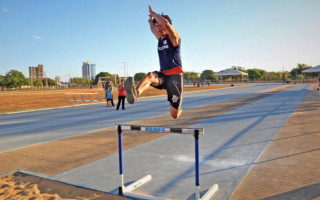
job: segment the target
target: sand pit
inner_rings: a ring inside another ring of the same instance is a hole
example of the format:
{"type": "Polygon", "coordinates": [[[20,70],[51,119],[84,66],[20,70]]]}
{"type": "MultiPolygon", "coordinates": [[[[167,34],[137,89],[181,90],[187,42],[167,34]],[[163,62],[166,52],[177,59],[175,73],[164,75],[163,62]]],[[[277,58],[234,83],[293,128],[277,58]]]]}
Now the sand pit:
{"type": "Polygon", "coordinates": [[[0,178],[0,199],[8,199],[31,200],[60,200],[64,199],[71,200],[125,200],[129,198],[122,197],[115,195],[97,191],[81,188],[59,182],[54,181],[23,173],[19,172],[15,172],[17,173],[10,174],[0,178]]]}

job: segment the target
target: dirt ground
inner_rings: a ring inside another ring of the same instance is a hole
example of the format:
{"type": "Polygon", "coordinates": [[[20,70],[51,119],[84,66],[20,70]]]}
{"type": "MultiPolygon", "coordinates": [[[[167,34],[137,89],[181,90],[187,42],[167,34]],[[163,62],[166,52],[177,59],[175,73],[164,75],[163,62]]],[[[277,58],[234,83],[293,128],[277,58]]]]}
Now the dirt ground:
{"type": "MultiPolygon", "coordinates": [[[[77,93],[75,97],[77,100],[81,100],[81,93],[98,93],[98,98],[96,94],[91,94],[91,100],[100,100],[100,102],[105,102],[105,92],[101,89],[70,89],[66,90],[55,90],[33,91],[24,91],[4,92],[0,92],[0,113],[5,113],[31,110],[38,109],[53,108],[67,106],[86,104],[93,103],[97,103],[97,102],[65,101],[67,95],[67,100],[73,100],[73,94],[64,95],[67,93],[77,93]]],[[[229,85],[210,85],[212,86],[192,87],[185,87],[183,92],[190,92],[197,91],[215,89],[232,87],[229,85]]],[[[143,97],[161,95],[165,95],[167,91],[163,90],[158,90],[151,87],[140,96],[143,97]]],[[[113,92],[114,100],[117,101],[118,97],[118,92],[116,88],[113,92]]],[[[88,94],[84,94],[84,99],[89,101],[90,95],[88,94]]]]}
{"type": "Polygon", "coordinates": [[[320,199],[320,124],[320,93],[316,88],[315,84],[310,92],[305,97],[288,120],[286,124],[271,141],[249,171],[246,176],[234,191],[230,198],[232,200],[239,200],[246,199],[250,200],[259,199],[271,200],[288,199],[320,199]]]}

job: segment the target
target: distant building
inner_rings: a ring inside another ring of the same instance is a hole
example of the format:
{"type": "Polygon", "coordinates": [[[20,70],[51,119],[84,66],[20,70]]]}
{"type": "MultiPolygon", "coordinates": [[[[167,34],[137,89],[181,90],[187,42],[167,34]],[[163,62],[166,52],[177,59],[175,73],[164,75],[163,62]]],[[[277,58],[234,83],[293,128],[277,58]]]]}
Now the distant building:
{"type": "Polygon", "coordinates": [[[87,80],[94,80],[96,75],[96,66],[95,64],[90,62],[91,61],[86,61],[88,62],[83,62],[82,69],[82,77],[86,79],[87,80]]]}
{"type": "Polygon", "coordinates": [[[29,69],[29,76],[31,80],[42,80],[44,77],[43,65],[40,65],[40,63],[37,67],[35,66],[30,66],[29,69]]]}
{"type": "Polygon", "coordinates": [[[56,76],[55,78],[56,84],[60,83],[60,81],[61,83],[60,76],[56,76]]]}

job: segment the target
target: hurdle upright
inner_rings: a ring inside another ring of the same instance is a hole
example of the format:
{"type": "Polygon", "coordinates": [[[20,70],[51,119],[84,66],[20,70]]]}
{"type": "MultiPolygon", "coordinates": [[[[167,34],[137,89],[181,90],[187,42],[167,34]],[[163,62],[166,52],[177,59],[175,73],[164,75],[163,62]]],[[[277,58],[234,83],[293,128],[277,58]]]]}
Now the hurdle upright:
{"type": "Polygon", "coordinates": [[[151,196],[134,193],[132,191],[146,183],[152,179],[152,177],[150,174],[143,177],[139,179],[133,183],[127,186],[124,185],[123,162],[122,139],[122,131],[143,131],[148,132],[167,133],[182,134],[186,134],[193,135],[195,139],[195,184],[196,188],[195,197],[196,200],[209,200],[215,193],[219,189],[217,184],[212,185],[206,193],[200,198],[200,184],[199,171],[200,173],[199,164],[199,136],[204,134],[204,128],[172,128],[164,127],[144,126],[136,125],[116,124],[115,127],[118,131],[119,160],[119,172],[121,179],[121,184],[119,188],[119,194],[142,199],[158,200],[162,200],[165,198],[162,198],[151,196]]]}

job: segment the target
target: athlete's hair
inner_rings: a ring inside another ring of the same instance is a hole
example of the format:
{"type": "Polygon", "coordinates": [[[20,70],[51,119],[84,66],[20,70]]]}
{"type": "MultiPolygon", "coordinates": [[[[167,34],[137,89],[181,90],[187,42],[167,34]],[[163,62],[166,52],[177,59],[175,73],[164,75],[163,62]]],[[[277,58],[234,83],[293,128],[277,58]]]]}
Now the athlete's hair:
{"type": "MultiPolygon", "coordinates": [[[[161,16],[164,18],[172,25],[172,21],[170,17],[168,15],[164,15],[162,12],[161,16]]],[[[156,20],[154,17],[152,23],[153,21],[153,25],[155,25],[157,21],[156,20]]]]}

